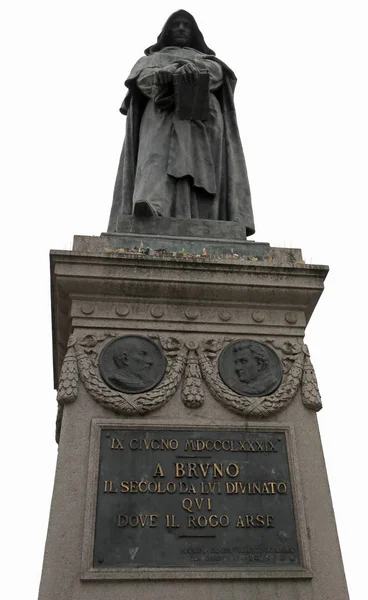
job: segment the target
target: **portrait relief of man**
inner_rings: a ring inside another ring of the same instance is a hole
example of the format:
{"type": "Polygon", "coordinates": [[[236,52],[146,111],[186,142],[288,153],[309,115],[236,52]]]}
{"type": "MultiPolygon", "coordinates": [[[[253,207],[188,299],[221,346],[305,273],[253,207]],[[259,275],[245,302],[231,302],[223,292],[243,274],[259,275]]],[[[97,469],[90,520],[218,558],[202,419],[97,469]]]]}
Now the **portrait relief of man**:
{"type": "Polygon", "coordinates": [[[280,361],[274,351],[264,344],[250,340],[239,340],[231,344],[225,349],[224,354],[220,358],[219,364],[220,374],[225,383],[232,389],[241,394],[258,396],[271,394],[277,388],[281,381],[282,375],[282,366],[280,361]]]}
{"type": "Polygon", "coordinates": [[[101,354],[100,363],[100,371],[103,378],[110,387],[128,393],[138,393],[153,388],[161,379],[165,370],[165,360],[160,350],[152,341],[140,336],[135,336],[124,336],[110,343],[101,354]]]}
{"type": "Polygon", "coordinates": [[[108,231],[115,232],[119,230],[119,222],[126,214],[141,217],[154,216],[235,221],[242,223],[247,236],[255,232],[247,171],[238,129],[234,104],[235,75],[227,65],[215,56],[215,52],[208,47],[194,17],[186,11],[180,10],[169,17],[155,43],[145,50],[145,56],[137,61],[125,83],[129,90],[120,110],[127,117],[125,140],[118,169],[108,231]],[[193,96],[209,110],[203,119],[185,118],[178,113],[182,90],[189,88],[201,91],[193,96]]]}

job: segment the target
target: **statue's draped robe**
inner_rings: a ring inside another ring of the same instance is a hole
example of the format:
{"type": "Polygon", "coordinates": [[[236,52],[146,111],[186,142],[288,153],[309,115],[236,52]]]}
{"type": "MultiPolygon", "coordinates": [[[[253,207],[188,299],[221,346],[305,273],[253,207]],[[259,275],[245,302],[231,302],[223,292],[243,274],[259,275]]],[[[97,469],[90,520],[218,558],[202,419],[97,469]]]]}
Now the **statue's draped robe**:
{"type": "Polygon", "coordinates": [[[227,66],[214,56],[205,54],[190,48],[167,47],[138,60],[126,82],[129,92],[120,111],[127,115],[126,135],[118,170],[108,231],[118,231],[119,219],[124,215],[132,215],[136,203],[146,201],[158,215],[169,217],[239,221],[244,223],[248,235],[254,233],[254,225],[246,167],[237,125],[233,99],[233,93],[236,81],[235,76],[227,66]],[[180,120],[173,107],[163,108],[158,99],[163,95],[163,87],[157,85],[156,72],[164,70],[174,74],[178,68],[188,63],[194,64],[198,69],[208,71],[210,78],[209,119],[202,121],[180,120]]]}

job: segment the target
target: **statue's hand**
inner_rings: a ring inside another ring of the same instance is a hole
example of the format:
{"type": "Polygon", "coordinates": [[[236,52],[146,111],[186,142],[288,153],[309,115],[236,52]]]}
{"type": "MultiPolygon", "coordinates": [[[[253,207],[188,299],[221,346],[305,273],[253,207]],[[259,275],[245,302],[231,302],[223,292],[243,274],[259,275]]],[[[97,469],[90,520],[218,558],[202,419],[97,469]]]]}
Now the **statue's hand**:
{"type": "Polygon", "coordinates": [[[157,71],[155,75],[156,77],[156,82],[155,80],[156,85],[163,85],[168,83],[173,80],[172,79],[172,73],[164,70],[160,70],[162,71],[157,71]]]}
{"type": "Polygon", "coordinates": [[[179,68],[177,71],[177,73],[181,74],[185,82],[190,83],[194,85],[197,81],[199,73],[199,71],[197,67],[191,63],[187,63],[179,68]]]}

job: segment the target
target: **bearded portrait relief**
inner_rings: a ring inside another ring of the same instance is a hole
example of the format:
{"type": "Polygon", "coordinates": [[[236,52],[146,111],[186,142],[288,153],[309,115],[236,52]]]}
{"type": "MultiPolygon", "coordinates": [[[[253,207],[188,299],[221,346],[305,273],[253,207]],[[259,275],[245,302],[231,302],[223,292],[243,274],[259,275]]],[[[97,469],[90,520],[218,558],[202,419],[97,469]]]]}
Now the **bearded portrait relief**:
{"type": "Polygon", "coordinates": [[[100,355],[99,366],[101,375],[107,385],[112,388],[122,392],[134,394],[144,392],[149,390],[156,386],[162,379],[166,368],[166,360],[160,348],[152,341],[142,336],[134,335],[125,335],[109,343],[103,350],[100,355]]]}

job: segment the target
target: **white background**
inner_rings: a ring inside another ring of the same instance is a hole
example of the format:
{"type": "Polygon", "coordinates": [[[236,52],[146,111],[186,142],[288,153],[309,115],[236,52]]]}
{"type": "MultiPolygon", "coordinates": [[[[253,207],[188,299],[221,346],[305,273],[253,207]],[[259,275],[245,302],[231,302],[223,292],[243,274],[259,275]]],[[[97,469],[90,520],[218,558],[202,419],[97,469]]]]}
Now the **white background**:
{"type": "Polygon", "coordinates": [[[193,12],[207,43],[239,76],[235,99],[252,192],[257,233],[252,239],[276,246],[301,247],[306,262],[331,265],[325,289],[305,335],[319,381],[324,405],[319,421],[351,600],[365,599],[367,514],[367,480],[363,467],[367,446],[366,283],[366,229],[368,120],[367,67],[368,56],[366,2],[357,0],[249,0],[214,3],[199,1],[177,5],[167,2],[133,2],[108,0],[8,1],[1,13],[1,101],[2,273],[2,451],[2,533],[4,557],[1,589],[11,586],[13,598],[36,599],[41,570],[57,450],[53,435],[56,407],[52,376],[52,359],[48,249],[71,250],[73,234],[97,235],[106,230],[118,160],[124,135],[125,119],[117,110],[125,93],[124,82],[133,64],[156,39],[168,15],[181,7],[193,12]]]}

